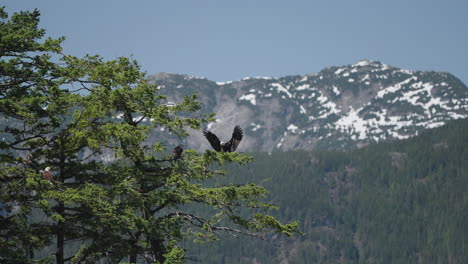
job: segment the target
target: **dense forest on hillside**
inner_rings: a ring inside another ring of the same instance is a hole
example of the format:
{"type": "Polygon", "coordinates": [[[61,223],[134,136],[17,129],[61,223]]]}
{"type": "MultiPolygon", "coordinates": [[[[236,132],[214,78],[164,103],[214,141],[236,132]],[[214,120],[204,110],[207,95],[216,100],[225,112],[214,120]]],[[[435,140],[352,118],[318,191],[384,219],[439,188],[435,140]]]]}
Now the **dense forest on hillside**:
{"type": "Polygon", "coordinates": [[[265,186],[271,193],[270,199],[281,208],[277,213],[278,218],[283,220],[294,219],[300,220],[300,228],[305,235],[289,239],[272,236],[270,240],[265,241],[240,238],[231,238],[209,244],[191,245],[188,255],[205,263],[468,263],[468,165],[468,120],[457,120],[441,128],[427,131],[411,139],[378,144],[350,152],[279,152],[254,154],[255,161],[245,167],[231,166],[227,177],[221,180],[228,182],[254,182],[265,186]]]}

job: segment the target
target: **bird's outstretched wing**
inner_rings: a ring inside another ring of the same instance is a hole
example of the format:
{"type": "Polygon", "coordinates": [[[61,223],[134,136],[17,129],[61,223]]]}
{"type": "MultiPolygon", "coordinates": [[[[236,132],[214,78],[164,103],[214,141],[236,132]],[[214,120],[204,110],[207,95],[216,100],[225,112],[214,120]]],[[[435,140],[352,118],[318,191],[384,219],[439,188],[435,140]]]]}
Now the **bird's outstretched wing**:
{"type": "Polygon", "coordinates": [[[203,134],[205,137],[210,143],[214,150],[218,151],[219,153],[221,150],[221,143],[219,139],[216,135],[209,131],[205,130],[204,129],[203,134]]]}
{"type": "Polygon", "coordinates": [[[232,136],[232,137],[229,142],[230,142],[230,152],[234,152],[237,148],[243,137],[243,132],[239,125],[237,125],[234,129],[232,136]]]}

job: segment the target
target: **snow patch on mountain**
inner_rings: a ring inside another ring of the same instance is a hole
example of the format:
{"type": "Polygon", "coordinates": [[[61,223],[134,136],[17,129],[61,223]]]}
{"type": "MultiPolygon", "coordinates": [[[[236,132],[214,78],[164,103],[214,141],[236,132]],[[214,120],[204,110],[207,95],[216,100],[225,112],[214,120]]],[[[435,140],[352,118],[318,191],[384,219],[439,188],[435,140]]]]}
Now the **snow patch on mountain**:
{"type": "Polygon", "coordinates": [[[255,132],[256,131],[262,128],[263,127],[259,124],[257,124],[253,122],[249,125],[251,125],[251,130],[255,132]]]}
{"type": "Polygon", "coordinates": [[[353,67],[362,67],[370,65],[372,62],[368,60],[361,60],[356,63],[351,66],[353,67]]]}
{"type": "Polygon", "coordinates": [[[337,87],[336,86],[332,86],[332,89],[335,95],[337,96],[341,94],[341,93],[337,87]]]}
{"type": "Polygon", "coordinates": [[[345,133],[350,132],[352,133],[352,138],[355,139],[364,139],[368,136],[367,135],[366,121],[361,118],[358,114],[358,111],[356,111],[351,107],[350,111],[346,115],[342,117],[337,121],[335,123],[336,128],[345,133]]]}
{"type": "Polygon", "coordinates": [[[306,114],[307,112],[305,108],[303,107],[305,106],[300,105],[300,113],[302,114],[306,114]]]}
{"type": "Polygon", "coordinates": [[[246,94],[242,95],[239,99],[240,100],[244,100],[249,101],[252,105],[256,105],[256,95],[254,94],[246,94]]]}
{"type": "Polygon", "coordinates": [[[340,68],[333,73],[336,75],[340,75],[343,71],[347,70],[344,68],[340,68]]]}
{"type": "Polygon", "coordinates": [[[378,92],[376,97],[379,98],[383,98],[385,95],[394,93],[400,90],[405,85],[411,82],[411,81],[415,81],[417,80],[417,76],[413,76],[403,81],[391,86],[389,86],[379,91],[378,92]]]}
{"type": "Polygon", "coordinates": [[[310,88],[310,85],[308,84],[303,84],[305,85],[301,85],[295,88],[295,90],[300,91],[306,90],[310,88]]]}
{"type": "Polygon", "coordinates": [[[287,94],[289,98],[292,98],[293,96],[289,91],[280,84],[278,83],[274,83],[270,85],[277,88],[278,93],[281,92],[282,92],[287,94]]]}
{"type": "Polygon", "coordinates": [[[225,82],[216,82],[217,85],[221,86],[231,84],[235,81],[227,81],[225,82]]]}
{"type": "Polygon", "coordinates": [[[287,127],[287,130],[292,132],[293,133],[297,132],[295,131],[298,130],[299,127],[295,126],[297,125],[291,124],[287,127]]]}

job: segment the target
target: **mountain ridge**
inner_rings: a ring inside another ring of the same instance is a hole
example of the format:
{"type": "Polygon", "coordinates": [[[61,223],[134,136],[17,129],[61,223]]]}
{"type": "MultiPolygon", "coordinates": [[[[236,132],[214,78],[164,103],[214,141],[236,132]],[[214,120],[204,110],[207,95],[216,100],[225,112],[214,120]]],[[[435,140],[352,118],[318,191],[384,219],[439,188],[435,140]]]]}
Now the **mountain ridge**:
{"type": "MultiPolygon", "coordinates": [[[[159,85],[162,94],[168,95],[168,102],[178,101],[185,95],[197,92],[203,105],[202,112],[216,112],[218,122],[208,124],[208,128],[229,136],[236,124],[241,125],[246,133],[245,141],[240,145],[240,151],[267,151],[323,148],[328,149],[347,149],[389,139],[403,139],[417,135],[420,131],[440,126],[450,120],[468,117],[468,88],[457,78],[449,73],[443,72],[407,70],[370,60],[362,60],[350,65],[327,67],[319,72],[302,75],[294,75],[277,78],[271,77],[247,77],[237,81],[217,82],[200,77],[170,73],[160,73],[149,76],[150,82],[159,85]]],[[[210,148],[198,131],[192,131],[193,136],[189,137],[190,147],[198,149],[210,148]]]]}

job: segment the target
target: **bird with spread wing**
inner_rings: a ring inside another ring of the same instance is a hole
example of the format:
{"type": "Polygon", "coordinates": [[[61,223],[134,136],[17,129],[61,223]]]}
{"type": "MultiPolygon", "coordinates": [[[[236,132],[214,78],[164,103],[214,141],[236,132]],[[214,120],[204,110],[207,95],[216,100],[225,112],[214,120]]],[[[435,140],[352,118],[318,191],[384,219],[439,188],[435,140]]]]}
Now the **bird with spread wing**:
{"type": "Polygon", "coordinates": [[[243,137],[243,132],[239,125],[237,125],[234,129],[232,136],[230,140],[224,143],[220,141],[218,137],[213,133],[210,131],[205,130],[204,129],[203,134],[205,137],[209,142],[213,148],[215,150],[219,152],[234,152],[237,148],[243,137]]]}

